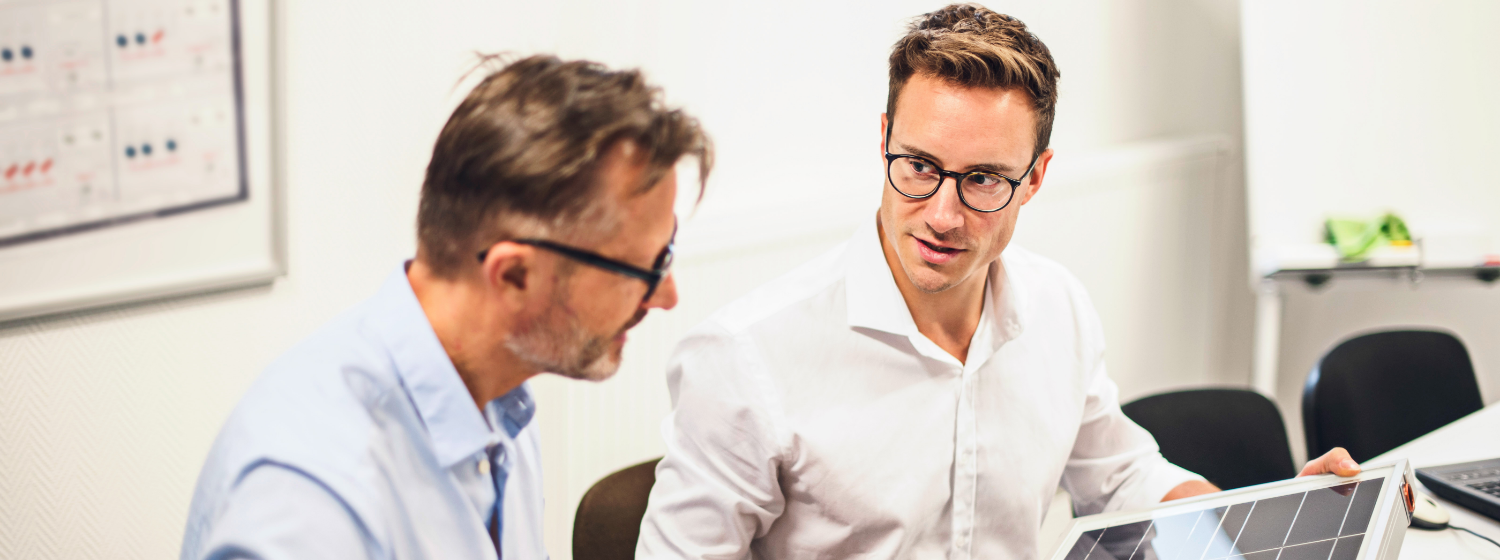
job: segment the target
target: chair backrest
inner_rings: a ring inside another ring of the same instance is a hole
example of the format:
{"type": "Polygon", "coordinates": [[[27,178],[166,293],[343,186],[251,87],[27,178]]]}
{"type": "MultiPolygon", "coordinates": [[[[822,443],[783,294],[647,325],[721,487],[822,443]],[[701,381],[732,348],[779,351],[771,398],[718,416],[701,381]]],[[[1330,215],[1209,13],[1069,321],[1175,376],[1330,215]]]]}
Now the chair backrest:
{"type": "Polygon", "coordinates": [[[1451,333],[1436,331],[1390,331],[1362,335],[1339,343],[1321,359],[1308,376],[1303,393],[1303,421],[1309,457],[1318,457],[1334,447],[1345,447],[1356,461],[1365,461],[1484,407],[1472,365],[1463,343],[1451,333]]]}
{"type": "Polygon", "coordinates": [[[1224,490],[1290,478],[1296,474],[1284,423],[1276,405],[1264,396],[1249,390],[1220,388],[1178,391],[1145,397],[1123,405],[1122,409],[1127,416],[1154,436],[1163,456],[1172,463],[1199,474],[1224,490]]]}
{"type": "Polygon", "coordinates": [[[576,512],[573,533],[573,557],[578,560],[633,560],[639,532],[655,477],[654,472],[660,458],[626,468],[611,474],[594,484],[583,497],[576,512]]]}

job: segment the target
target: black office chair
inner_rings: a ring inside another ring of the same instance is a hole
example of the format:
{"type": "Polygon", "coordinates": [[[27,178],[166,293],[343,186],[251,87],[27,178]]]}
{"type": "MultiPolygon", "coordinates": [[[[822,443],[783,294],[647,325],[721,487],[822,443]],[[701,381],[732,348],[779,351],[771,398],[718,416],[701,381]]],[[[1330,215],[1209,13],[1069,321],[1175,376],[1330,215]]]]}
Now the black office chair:
{"type": "Polygon", "coordinates": [[[573,558],[580,560],[633,560],[641,523],[646,510],[649,494],[655,479],[654,470],[660,458],[653,460],[626,468],[609,475],[594,484],[582,499],[576,514],[573,535],[573,558]]]}
{"type": "Polygon", "coordinates": [[[1122,409],[1127,416],[1154,436],[1163,456],[1171,462],[1204,477],[1224,490],[1291,478],[1296,474],[1284,423],[1278,409],[1272,401],[1253,391],[1227,388],[1187,390],[1148,396],[1123,405],[1122,409]]]}
{"type": "Polygon", "coordinates": [[[1368,334],[1343,341],[1326,354],[1308,375],[1303,394],[1303,420],[1309,458],[1319,457],[1334,447],[1345,447],[1356,461],[1365,461],[1478,410],[1483,406],[1472,364],[1463,343],[1451,333],[1436,331],[1393,331],[1368,334]]]}

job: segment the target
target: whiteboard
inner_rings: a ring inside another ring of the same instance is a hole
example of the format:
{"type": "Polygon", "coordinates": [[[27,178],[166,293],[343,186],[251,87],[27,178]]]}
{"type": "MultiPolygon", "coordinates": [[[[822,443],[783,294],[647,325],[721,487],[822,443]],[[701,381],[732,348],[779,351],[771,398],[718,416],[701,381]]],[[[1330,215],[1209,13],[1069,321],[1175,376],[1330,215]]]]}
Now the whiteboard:
{"type": "Polygon", "coordinates": [[[1393,210],[1405,219],[1422,248],[1421,265],[1434,268],[1476,266],[1500,247],[1500,177],[1493,165],[1500,148],[1500,35],[1493,31],[1500,22],[1500,3],[1486,0],[1447,0],[1440,2],[1402,2],[1257,0],[1241,3],[1247,186],[1252,272],[1257,278],[1278,270],[1333,265],[1333,249],[1321,244],[1323,220],[1330,215],[1360,217],[1393,210]]]}
{"type": "Polygon", "coordinates": [[[284,271],[273,135],[273,21],[269,0],[42,0],[0,2],[0,272],[0,321],[177,294],[267,282],[284,271]]]}

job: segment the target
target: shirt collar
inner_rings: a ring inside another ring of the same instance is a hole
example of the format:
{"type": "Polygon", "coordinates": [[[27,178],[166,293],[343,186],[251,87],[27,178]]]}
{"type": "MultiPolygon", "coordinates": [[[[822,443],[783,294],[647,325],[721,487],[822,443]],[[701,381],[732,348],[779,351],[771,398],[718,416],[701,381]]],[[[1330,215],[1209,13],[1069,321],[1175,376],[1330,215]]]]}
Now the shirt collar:
{"type": "Polygon", "coordinates": [[[920,334],[895,282],[893,272],[886,261],[875,220],[867,220],[849,242],[846,254],[846,276],[845,280],[847,319],[850,327],[861,327],[909,337],[920,334]]]}
{"type": "MultiPolygon", "coordinates": [[[[433,330],[406,276],[406,266],[404,262],[385,282],[370,302],[372,310],[365,323],[380,341],[388,353],[398,375],[423,422],[438,459],[446,469],[484,449],[492,442],[491,430],[433,330]]],[[[529,405],[532,399],[524,386],[497,400],[509,399],[514,395],[529,405]]]]}
{"type": "Polygon", "coordinates": [[[1022,263],[1017,262],[1016,253],[1008,248],[1002,253],[1000,258],[990,265],[987,305],[992,308],[986,310],[995,320],[993,347],[997,349],[1006,342],[1018,337],[1023,333],[1028,303],[1022,263]]]}
{"type": "Polygon", "coordinates": [[[528,425],[535,413],[535,405],[528,384],[524,383],[501,397],[491,401],[489,417],[499,419],[499,425],[494,427],[498,429],[503,429],[513,440],[528,425]]]}
{"type": "MultiPolygon", "coordinates": [[[[850,326],[867,328],[912,338],[921,336],[894,279],[894,273],[886,261],[875,220],[869,220],[858,230],[849,243],[846,255],[846,275],[845,279],[847,319],[850,326]]],[[[1005,251],[989,268],[981,324],[977,330],[975,342],[988,343],[988,348],[976,348],[971,344],[970,361],[982,362],[995,349],[1019,336],[1023,330],[1024,302],[1024,287],[1015,274],[1017,265],[1010,251],[1005,251]]]]}

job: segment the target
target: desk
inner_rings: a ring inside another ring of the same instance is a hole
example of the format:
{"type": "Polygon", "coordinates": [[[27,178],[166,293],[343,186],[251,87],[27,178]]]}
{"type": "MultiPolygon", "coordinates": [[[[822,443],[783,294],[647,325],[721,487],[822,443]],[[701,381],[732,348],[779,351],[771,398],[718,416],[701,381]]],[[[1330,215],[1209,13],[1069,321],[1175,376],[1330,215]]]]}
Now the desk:
{"type": "MultiPolygon", "coordinates": [[[[1372,464],[1386,459],[1407,458],[1412,462],[1414,468],[1459,463],[1500,457],[1500,403],[1496,403],[1446,426],[1368,461],[1372,464]]],[[[1500,548],[1466,533],[1452,530],[1432,531],[1408,528],[1404,537],[1400,560],[1500,560],[1500,548]]],[[[1038,541],[1038,558],[1050,558],[1072,521],[1069,496],[1059,489],[1043,522],[1038,541]]],[[[1436,496],[1432,497],[1450,513],[1452,524],[1468,528],[1500,542],[1500,523],[1436,496]]]]}
{"type": "MultiPolygon", "coordinates": [[[[1372,463],[1386,459],[1406,457],[1415,468],[1457,463],[1500,457],[1500,403],[1496,403],[1446,426],[1368,461],[1372,463]]],[[[1400,560],[1462,560],[1473,559],[1500,560],[1500,548],[1466,533],[1452,530],[1429,531],[1409,527],[1403,540],[1400,560]]],[[[1450,513],[1452,524],[1468,528],[1500,542],[1500,523],[1436,496],[1432,497],[1450,513]]]]}

